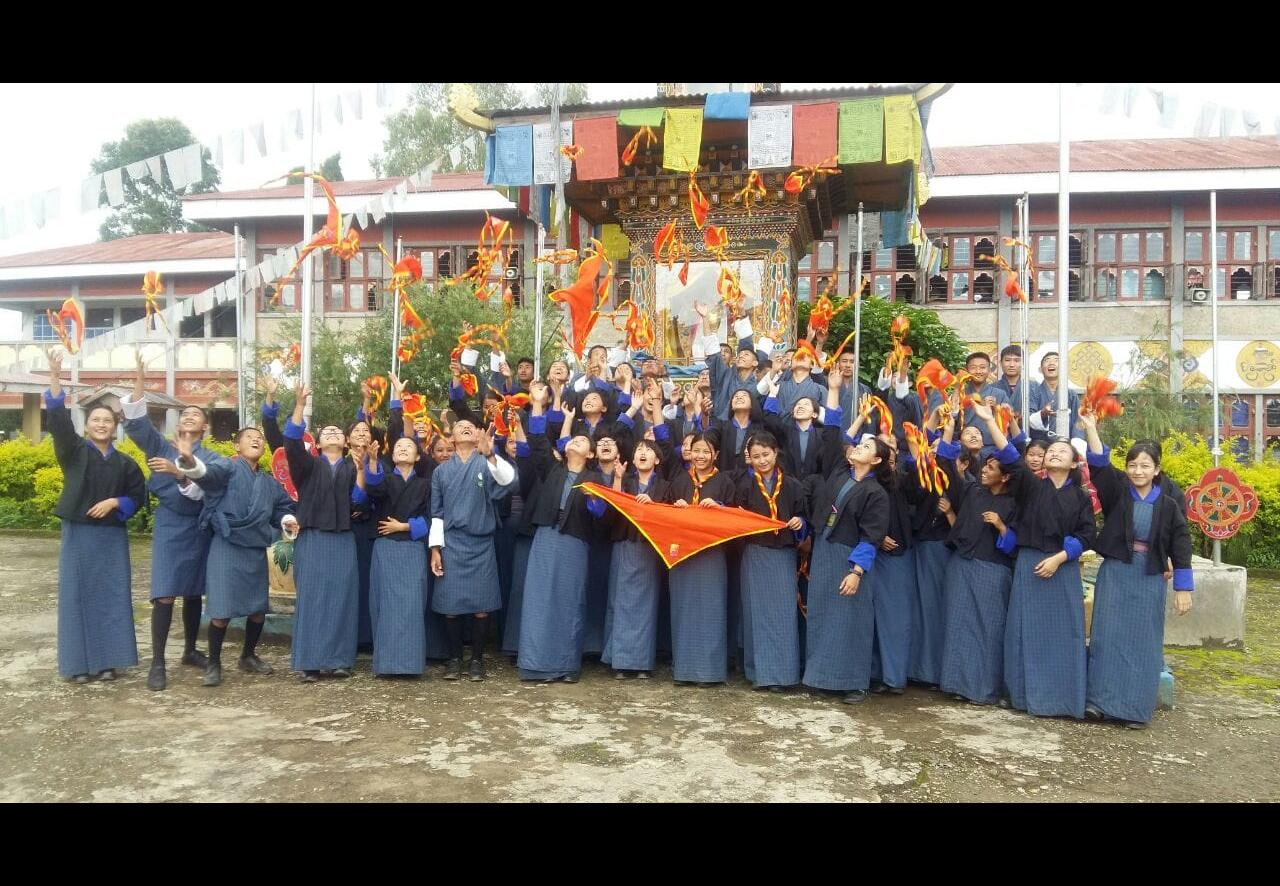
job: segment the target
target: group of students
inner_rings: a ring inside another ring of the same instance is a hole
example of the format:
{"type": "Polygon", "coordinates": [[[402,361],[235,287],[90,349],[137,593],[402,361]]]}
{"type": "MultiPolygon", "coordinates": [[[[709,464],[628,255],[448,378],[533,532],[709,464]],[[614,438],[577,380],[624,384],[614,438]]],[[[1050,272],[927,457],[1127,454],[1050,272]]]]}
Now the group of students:
{"type": "MultiPolygon", "coordinates": [[[[462,679],[464,642],[472,647],[466,675],[483,681],[489,641],[514,658],[522,680],[577,682],[586,657],[598,655],[620,678],[648,679],[664,650],[678,684],[717,685],[738,665],[756,689],[779,691],[802,684],[858,704],[871,692],[901,693],[912,681],[978,704],[1005,704],[1037,715],[1108,718],[1140,726],[1152,718],[1161,670],[1165,582],[1173,576],[1177,612],[1191,608],[1191,545],[1179,492],[1159,474],[1160,445],[1145,440],[1130,447],[1124,472],[1113,467],[1091,416],[1076,414],[1104,521],[1099,532],[1076,449],[1065,439],[1030,439],[994,415],[1012,392],[985,380],[989,357],[970,355],[969,403],[918,400],[905,376],[881,372],[878,400],[855,376],[852,354],[843,354],[825,379],[821,335],[774,360],[743,319],[733,324],[737,350],[708,335],[695,343],[708,368],[687,390],[669,381],[661,363],[595,347],[576,376],[558,359],[539,380],[527,359],[512,374],[503,357],[475,401],[461,382],[471,367],[453,362],[448,432],[404,420],[404,384],[393,375],[387,426],[376,428],[370,400],[351,426],[319,423],[313,453],[304,444],[307,387],[299,381],[293,413],[280,431],[274,381],[267,380],[261,428],[241,428],[228,459],[200,445],[208,420],[196,406],[182,410],[175,440],[165,440],[146,419],[140,362],[134,395],[123,402],[126,432],[146,453],[157,503],[152,574],[152,690],[166,687],[165,646],[176,598],[184,598],[185,664],[204,668],[204,685],[220,684],[223,637],[230,618],[249,617],[239,667],[254,674],[271,671],[255,651],[268,605],[266,551],[281,528],[297,529],[292,667],[305,682],[351,675],[359,649],[372,646],[372,671],[379,676],[422,675],[427,659],[445,660],[444,679],[462,679]],[[581,487],[591,481],[635,497],[637,503],[703,508],[740,507],[784,523],[786,527],[713,546],[668,569],[635,524],[581,487]],[[1103,555],[1087,650],[1079,556],[1090,547],[1103,555]],[[917,439],[902,432],[904,421],[924,426],[947,488],[922,477],[917,439]],[[257,463],[267,444],[284,447],[298,503],[257,463]],[[203,594],[208,595],[209,654],[195,650],[203,594]]],[[[57,512],[63,522],[59,617],[59,669],[79,682],[136,664],[124,523],[147,499],[141,472],[111,446],[117,417],[105,406],[91,410],[81,439],[66,413],[52,356],[48,423],[67,482],[57,512]]]]}

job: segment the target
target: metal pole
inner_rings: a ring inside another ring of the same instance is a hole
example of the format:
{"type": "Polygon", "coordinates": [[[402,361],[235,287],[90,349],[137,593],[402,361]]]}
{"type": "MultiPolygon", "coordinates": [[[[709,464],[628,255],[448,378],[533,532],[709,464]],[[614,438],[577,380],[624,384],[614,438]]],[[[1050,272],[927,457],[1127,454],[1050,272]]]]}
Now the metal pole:
{"type": "MultiPolygon", "coordinates": [[[[554,217],[550,220],[556,231],[556,250],[565,250],[567,243],[566,228],[568,217],[564,203],[564,194],[562,168],[556,149],[554,167],[554,188],[553,193],[554,217]]],[[[551,108],[551,123],[553,143],[558,149],[560,137],[560,105],[562,93],[562,84],[555,83],[553,92],[551,108]]],[[[562,286],[566,280],[567,266],[559,264],[557,276],[562,286]]]]}
{"type": "MultiPolygon", "coordinates": [[[[541,378],[541,353],[543,337],[542,333],[543,321],[543,307],[542,298],[544,263],[535,262],[535,289],[534,298],[530,300],[534,307],[534,333],[535,337],[534,348],[535,378],[541,378]]],[[[536,248],[535,260],[541,257],[545,246],[546,229],[539,223],[537,227],[536,248]]]]}
{"type": "MultiPolygon", "coordinates": [[[[398,356],[398,352],[401,330],[401,316],[400,295],[398,290],[393,292],[394,299],[393,304],[393,331],[391,349],[391,360],[392,372],[398,375],[400,368],[398,356]]],[[[396,248],[396,262],[398,263],[402,260],[403,238],[398,236],[396,248]]]]}
{"type": "MultiPolygon", "coordinates": [[[[299,370],[302,380],[309,385],[311,380],[311,352],[313,300],[313,258],[308,256],[302,267],[300,366],[299,370]]],[[[313,235],[312,201],[314,189],[311,177],[304,177],[303,230],[303,244],[309,243],[313,235]]],[[[312,173],[314,166],[315,119],[316,115],[315,86],[313,82],[310,92],[310,117],[308,131],[308,153],[304,173],[312,173]]],[[[304,409],[304,417],[309,420],[314,398],[310,397],[304,409]]]]}
{"type": "Polygon", "coordinates": [[[1036,282],[1032,279],[1028,261],[1030,257],[1028,250],[1030,243],[1029,210],[1029,193],[1023,193],[1021,221],[1022,227],[1022,240],[1029,246],[1024,248],[1024,274],[1025,278],[1023,291],[1029,299],[1020,305],[1021,329],[1022,366],[1020,379],[1021,383],[1021,401],[1019,405],[1021,417],[1020,427],[1029,434],[1029,393],[1028,370],[1030,357],[1029,350],[1029,300],[1035,290],[1036,282]]]}
{"type": "Polygon", "coordinates": [[[1068,308],[1069,269],[1063,257],[1068,240],[1069,214],[1069,141],[1066,129],[1067,119],[1065,85],[1060,83],[1058,91],[1059,105],[1059,191],[1057,247],[1055,251],[1056,260],[1056,283],[1058,290],[1058,328],[1059,378],[1056,407],[1057,411],[1056,434],[1063,439],[1068,439],[1070,433],[1069,412],[1069,327],[1068,308]]]}
{"type": "Polygon", "coordinates": [[[864,204],[860,201],[858,205],[857,220],[856,254],[855,265],[857,267],[855,289],[852,296],[855,300],[855,331],[854,340],[855,374],[854,403],[857,403],[858,388],[856,386],[860,381],[860,349],[861,315],[862,263],[864,227],[864,204]]]}
{"type": "MultiPolygon", "coordinates": [[[[1220,412],[1219,389],[1217,367],[1219,362],[1218,347],[1218,274],[1216,189],[1210,192],[1211,276],[1210,292],[1211,296],[1211,328],[1213,363],[1211,374],[1213,430],[1213,444],[1212,453],[1214,466],[1218,468],[1222,452],[1220,436],[1220,412]]],[[[1221,565],[1221,540],[1215,539],[1212,546],[1212,558],[1215,565],[1221,565]]]]}
{"type": "Polygon", "coordinates": [[[243,289],[241,271],[242,250],[238,222],[234,227],[235,265],[235,316],[237,391],[238,429],[245,426],[245,392],[243,353],[242,310],[243,289]]]}

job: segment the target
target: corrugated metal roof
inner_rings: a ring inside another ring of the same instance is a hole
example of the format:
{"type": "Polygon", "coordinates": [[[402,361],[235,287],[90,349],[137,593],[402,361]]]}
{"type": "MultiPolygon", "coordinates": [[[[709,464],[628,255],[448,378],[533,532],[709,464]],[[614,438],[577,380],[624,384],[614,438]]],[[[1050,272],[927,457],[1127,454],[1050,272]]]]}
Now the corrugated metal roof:
{"type": "MultiPolygon", "coordinates": [[[[1280,167],[1280,140],[1276,137],[1231,137],[1110,140],[1072,142],[1070,146],[1070,170],[1078,172],[1232,169],[1280,167]]],[[[936,176],[951,176],[1055,172],[1058,168],[1058,143],[1029,143],[1027,144],[939,147],[932,148],[936,176]]]]}
{"type": "Polygon", "coordinates": [[[158,234],[141,235],[104,242],[56,248],[28,253],[0,257],[0,268],[89,264],[164,260],[216,259],[234,257],[234,236],[221,232],[196,233],[158,234]]]}
{"type": "MultiPolygon", "coordinates": [[[[769,93],[759,92],[751,93],[753,104],[773,104],[787,102],[826,99],[852,98],[881,95],[897,95],[913,93],[926,84],[920,83],[889,86],[851,87],[837,87],[822,89],[785,91],[769,93]]],[[[584,113],[655,107],[680,107],[705,105],[707,93],[675,96],[654,96],[632,99],[581,103],[561,106],[561,113],[584,113]]],[[[506,109],[483,109],[477,112],[486,117],[497,118],[550,114],[550,107],[522,107],[506,109]]]]}
{"type": "MultiPolygon", "coordinates": [[[[203,193],[184,197],[184,202],[192,202],[212,200],[282,199],[299,198],[303,196],[303,184],[277,187],[203,193]]],[[[467,190],[489,190],[493,188],[484,184],[482,173],[478,172],[436,173],[429,187],[415,188],[410,184],[411,192],[437,192],[467,190]]],[[[378,195],[408,179],[403,177],[335,182],[331,183],[336,197],[356,195],[378,195]]],[[[323,200],[323,193],[316,188],[317,199],[323,200]]]]}

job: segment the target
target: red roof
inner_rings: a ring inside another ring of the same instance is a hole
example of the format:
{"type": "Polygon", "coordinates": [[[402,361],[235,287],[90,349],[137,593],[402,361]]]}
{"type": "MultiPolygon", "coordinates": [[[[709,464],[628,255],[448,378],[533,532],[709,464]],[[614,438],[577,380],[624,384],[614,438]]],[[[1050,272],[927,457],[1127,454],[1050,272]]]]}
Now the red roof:
{"type": "Polygon", "coordinates": [[[156,234],[140,235],[111,241],[64,247],[0,257],[0,268],[150,261],[234,258],[234,235],[222,232],[202,232],[198,233],[156,234]]]}
{"type": "MultiPolygon", "coordinates": [[[[1084,141],[1070,143],[1070,168],[1072,172],[1233,169],[1280,167],[1280,140],[1275,137],[1232,137],[1228,138],[1182,138],[1084,141]]],[[[945,176],[1056,172],[1058,168],[1058,143],[1031,143],[1029,144],[938,147],[932,149],[936,176],[945,176]]]]}
{"type": "MultiPolygon", "coordinates": [[[[184,197],[184,202],[191,202],[224,199],[240,200],[301,198],[303,194],[303,184],[233,191],[209,192],[184,197]]],[[[471,190],[491,190],[492,186],[484,184],[482,173],[478,172],[435,174],[429,187],[417,188],[409,184],[410,192],[433,192],[471,190]]],[[[331,182],[335,197],[354,195],[379,195],[408,179],[402,176],[393,178],[331,182]]],[[[321,192],[317,189],[317,197],[323,198],[321,192]]]]}

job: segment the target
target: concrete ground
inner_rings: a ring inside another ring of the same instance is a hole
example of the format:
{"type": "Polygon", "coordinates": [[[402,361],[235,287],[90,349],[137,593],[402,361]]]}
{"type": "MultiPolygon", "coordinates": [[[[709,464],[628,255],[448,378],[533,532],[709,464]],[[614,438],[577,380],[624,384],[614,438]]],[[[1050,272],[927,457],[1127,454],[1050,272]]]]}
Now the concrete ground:
{"type": "MultiPolygon", "coordinates": [[[[778,695],[754,692],[736,675],[729,686],[712,689],[674,686],[664,666],[649,683],[616,682],[605,667],[589,665],[578,685],[524,686],[504,657],[492,657],[488,682],[444,683],[438,665],[421,682],[375,679],[364,656],[351,680],[302,685],[287,673],[288,648],[268,645],[261,651],[279,672],[260,678],[229,668],[221,688],[203,689],[198,671],[178,665],[180,616],[170,646],[169,691],[147,692],[145,668],[132,669],[115,682],[77,686],[59,681],[55,666],[57,540],[0,536],[0,801],[582,801],[994,801],[1211,801],[1280,800],[1280,581],[1255,579],[1250,588],[1250,650],[1170,654],[1179,683],[1176,709],[1159,713],[1148,732],[1032,716],[958,703],[919,688],[852,708],[829,697],[800,692],[778,695]]],[[[133,556],[140,651],[148,657],[148,546],[136,543],[133,556]]],[[[225,658],[234,664],[239,642],[229,642],[225,658]]]]}

